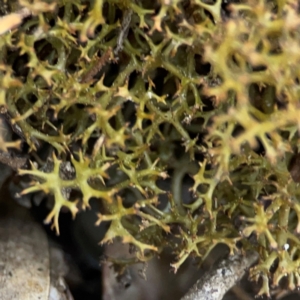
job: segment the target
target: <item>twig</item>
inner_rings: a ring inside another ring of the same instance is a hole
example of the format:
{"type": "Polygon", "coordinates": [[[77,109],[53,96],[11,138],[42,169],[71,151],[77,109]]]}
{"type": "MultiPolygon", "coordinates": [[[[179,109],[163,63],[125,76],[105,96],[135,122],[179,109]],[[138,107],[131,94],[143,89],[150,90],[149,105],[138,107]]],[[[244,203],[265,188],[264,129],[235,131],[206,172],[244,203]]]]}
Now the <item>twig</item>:
{"type": "Polygon", "coordinates": [[[101,71],[101,70],[109,60],[110,57],[113,51],[113,53],[116,58],[121,50],[122,52],[124,41],[127,37],[131,21],[132,14],[132,10],[128,10],[126,11],[125,11],[120,30],[117,39],[116,48],[112,51],[111,47],[107,49],[100,58],[96,61],[94,66],[85,74],[83,76],[81,80],[81,83],[89,83],[87,82],[93,81],[94,76],[101,71]]]}
{"type": "Polygon", "coordinates": [[[222,260],[217,264],[194,284],[194,285],[189,291],[181,300],[221,300],[227,291],[235,285],[244,275],[246,271],[258,258],[258,254],[255,252],[249,252],[244,255],[238,254],[230,256],[226,259],[222,260]]]}
{"type": "Polygon", "coordinates": [[[94,66],[82,77],[81,82],[82,83],[87,83],[93,80],[93,77],[102,69],[109,59],[112,51],[111,48],[108,48],[103,54],[96,62],[94,66]]]}
{"type": "Polygon", "coordinates": [[[114,50],[114,54],[116,57],[123,48],[124,41],[127,37],[129,31],[131,20],[132,14],[132,10],[129,10],[125,11],[120,30],[117,40],[117,44],[114,50]]]}

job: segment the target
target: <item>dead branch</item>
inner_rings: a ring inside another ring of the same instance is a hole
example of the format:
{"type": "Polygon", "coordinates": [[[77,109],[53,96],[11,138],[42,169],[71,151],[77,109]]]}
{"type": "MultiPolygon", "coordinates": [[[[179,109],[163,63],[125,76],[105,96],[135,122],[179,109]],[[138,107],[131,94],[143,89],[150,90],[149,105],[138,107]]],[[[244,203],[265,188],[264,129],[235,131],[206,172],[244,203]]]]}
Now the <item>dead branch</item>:
{"type": "Polygon", "coordinates": [[[189,291],[181,300],[221,300],[224,296],[226,292],[230,289],[240,280],[241,280],[247,270],[258,258],[258,254],[255,252],[250,252],[245,255],[238,254],[230,256],[227,258],[222,260],[218,263],[209,271],[200,278],[189,291]]]}
{"type": "Polygon", "coordinates": [[[81,83],[87,83],[93,80],[94,76],[101,71],[101,70],[107,62],[108,62],[112,52],[112,48],[108,48],[103,54],[102,56],[98,58],[94,65],[83,77],[81,81],[81,83]]]}
{"type": "Polygon", "coordinates": [[[119,34],[117,40],[117,45],[114,51],[116,57],[123,48],[124,41],[127,37],[129,31],[131,20],[132,14],[132,10],[126,10],[123,18],[119,34]]]}

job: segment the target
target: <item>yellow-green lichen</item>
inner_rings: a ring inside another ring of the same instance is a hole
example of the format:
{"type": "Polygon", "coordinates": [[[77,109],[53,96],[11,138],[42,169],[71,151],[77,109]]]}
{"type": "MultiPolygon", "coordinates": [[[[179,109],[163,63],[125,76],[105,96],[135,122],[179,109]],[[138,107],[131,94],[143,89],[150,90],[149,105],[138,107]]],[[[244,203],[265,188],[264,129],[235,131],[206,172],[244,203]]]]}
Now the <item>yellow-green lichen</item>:
{"type": "Polygon", "coordinates": [[[173,266],[176,271],[190,254],[204,258],[219,243],[225,243],[234,252],[238,240],[243,249],[253,248],[260,253],[260,263],[250,272],[253,279],[263,278],[260,294],[269,294],[270,279],[276,286],[284,274],[288,276],[290,289],[299,285],[299,271],[300,191],[298,183],[290,174],[289,163],[292,153],[298,153],[300,116],[299,98],[300,94],[300,20],[297,1],[256,0],[234,1],[230,4],[220,1],[139,0],[135,1],[102,0],[90,1],[22,1],[8,7],[7,14],[25,7],[31,13],[18,24],[0,36],[0,103],[13,124],[18,126],[21,138],[29,145],[33,162],[40,147],[48,144],[56,153],[53,157],[53,168],[46,172],[32,164],[32,170],[20,170],[20,174],[32,174],[33,184],[22,193],[41,191],[54,195],[55,204],[47,219],[59,233],[58,219],[61,208],[66,205],[75,217],[79,209],[88,207],[91,197],[99,198],[103,207],[97,222],[112,221],[103,242],[119,237],[125,242],[133,244],[140,250],[138,258],[146,261],[145,253],[161,251],[169,245],[179,257],[173,266]],[[160,209],[156,198],[164,192],[157,186],[158,178],[163,179],[173,174],[174,178],[168,209],[160,209]],[[180,197],[180,184],[185,174],[189,174],[195,182],[191,187],[194,197],[192,204],[180,197]],[[129,188],[139,194],[136,201],[128,207],[122,201],[121,192],[129,188]],[[60,173],[62,163],[70,161],[75,174],[73,178],[63,179],[60,173]],[[69,199],[64,189],[79,191],[77,199],[69,199]],[[176,224],[181,232],[174,236],[171,229],[176,224]],[[254,235],[256,243],[249,243],[249,238],[254,235]],[[275,273],[269,271],[278,262],[275,273]],[[179,238],[180,243],[174,243],[173,238],[179,238]]]}

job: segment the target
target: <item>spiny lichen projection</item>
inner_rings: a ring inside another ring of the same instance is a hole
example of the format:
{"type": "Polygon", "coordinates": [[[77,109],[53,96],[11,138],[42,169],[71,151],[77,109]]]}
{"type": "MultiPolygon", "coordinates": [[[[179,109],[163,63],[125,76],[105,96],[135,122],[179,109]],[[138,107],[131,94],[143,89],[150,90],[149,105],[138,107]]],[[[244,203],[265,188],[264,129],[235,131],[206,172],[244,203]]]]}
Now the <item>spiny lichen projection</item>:
{"type": "MultiPolygon", "coordinates": [[[[30,3],[23,0],[19,4],[32,12],[21,24],[0,37],[0,104],[18,127],[33,153],[47,143],[57,152],[53,157],[53,170],[46,172],[32,165],[32,170],[21,170],[20,174],[33,174],[34,184],[22,193],[27,193],[41,190],[54,195],[55,204],[45,222],[51,222],[59,233],[58,218],[61,208],[66,205],[75,217],[80,207],[87,208],[92,197],[98,198],[104,207],[97,222],[112,221],[103,242],[119,237],[138,248],[138,259],[145,260],[170,245],[179,258],[173,265],[176,271],[189,255],[195,255],[204,259],[217,244],[224,243],[234,252],[238,240],[245,250],[251,248],[260,252],[260,263],[250,272],[253,279],[263,278],[260,294],[269,294],[269,279],[277,286],[282,276],[288,276],[289,289],[299,285],[300,223],[299,186],[290,175],[288,166],[292,153],[298,153],[298,133],[300,122],[299,93],[300,59],[300,22],[298,2],[281,0],[273,1],[253,0],[231,3],[195,0],[187,1],[141,1],[97,0],[93,1],[67,0],[47,3],[37,0],[30,3]],[[157,180],[172,175],[172,192],[168,195],[169,205],[164,209],[159,206],[156,198],[163,192],[157,185],[157,180]],[[185,174],[192,176],[194,200],[188,204],[181,198],[181,183],[185,174]],[[70,160],[75,172],[74,178],[62,179],[60,175],[61,162],[70,160]],[[123,204],[122,193],[127,190],[133,191],[138,198],[130,205],[123,204]],[[81,192],[76,200],[68,198],[63,190],[67,188],[81,192]],[[269,272],[275,261],[278,262],[275,273],[269,272]],[[179,229],[176,235],[171,229],[176,225],[179,229]]],[[[18,5],[12,1],[7,12],[18,9],[18,5]]]]}

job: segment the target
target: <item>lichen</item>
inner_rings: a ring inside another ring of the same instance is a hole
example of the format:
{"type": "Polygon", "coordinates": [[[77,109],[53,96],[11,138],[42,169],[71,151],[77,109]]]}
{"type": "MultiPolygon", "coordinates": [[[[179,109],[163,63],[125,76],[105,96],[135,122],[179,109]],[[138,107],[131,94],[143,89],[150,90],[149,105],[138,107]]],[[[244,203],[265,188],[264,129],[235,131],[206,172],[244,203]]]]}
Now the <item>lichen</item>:
{"type": "MultiPolygon", "coordinates": [[[[33,162],[31,170],[20,170],[20,174],[32,174],[33,184],[22,193],[41,191],[54,195],[55,203],[45,222],[51,222],[59,234],[58,218],[62,207],[67,206],[75,217],[78,211],[89,207],[90,198],[98,198],[104,209],[98,215],[98,223],[111,221],[103,243],[120,236],[124,242],[136,245],[138,259],[144,260],[170,246],[177,258],[173,265],[175,272],[189,255],[195,255],[204,259],[217,244],[227,244],[232,252],[239,248],[256,250],[260,255],[260,262],[251,271],[251,277],[256,280],[262,278],[263,284],[259,294],[270,294],[269,284],[278,285],[283,276],[287,276],[290,290],[299,285],[300,223],[300,195],[299,184],[291,174],[290,159],[298,153],[298,132],[300,124],[299,92],[300,60],[300,22],[298,2],[282,0],[209,1],[193,0],[128,1],[108,0],[83,1],[79,0],[22,2],[19,6],[32,12],[16,26],[0,35],[0,104],[13,125],[17,125],[20,138],[29,146],[29,153],[33,162]],[[169,209],[159,209],[157,198],[163,192],[157,185],[157,181],[175,175],[172,191],[169,195],[169,209]],[[53,169],[47,172],[42,169],[35,155],[45,145],[49,145],[53,151],[53,169]],[[195,182],[191,189],[195,198],[191,204],[180,198],[180,184],[185,174],[189,174],[195,182]],[[129,188],[135,190],[140,197],[128,207],[122,202],[122,192],[129,188]],[[76,173],[74,178],[62,179],[60,175],[61,163],[70,161],[76,173]],[[72,199],[61,191],[67,188],[77,191],[78,198],[72,199]],[[177,235],[171,229],[178,226],[177,235]]],[[[18,9],[18,5],[14,1],[7,9],[7,14],[18,9]]]]}

